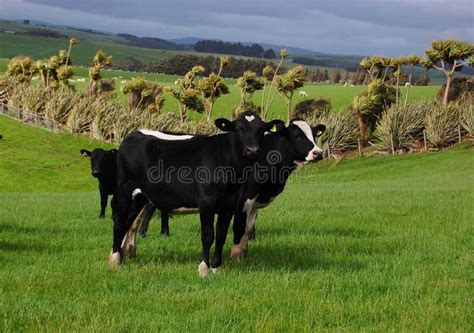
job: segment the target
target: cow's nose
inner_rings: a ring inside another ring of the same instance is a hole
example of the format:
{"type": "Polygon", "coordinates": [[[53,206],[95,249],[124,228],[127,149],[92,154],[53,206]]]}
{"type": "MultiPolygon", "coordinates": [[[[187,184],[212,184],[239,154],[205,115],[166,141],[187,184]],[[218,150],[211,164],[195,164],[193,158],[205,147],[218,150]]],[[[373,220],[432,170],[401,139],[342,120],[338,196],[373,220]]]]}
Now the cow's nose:
{"type": "Polygon", "coordinates": [[[322,160],[323,158],[323,152],[321,151],[313,151],[313,155],[316,161],[317,160],[322,160]]]}
{"type": "Polygon", "coordinates": [[[93,176],[95,177],[99,175],[99,172],[97,170],[93,170],[92,173],[93,176]]]}
{"type": "Polygon", "coordinates": [[[250,156],[255,155],[259,153],[260,149],[258,146],[248,146],[245,151],[245,155],[248,156],[250,156]]]}

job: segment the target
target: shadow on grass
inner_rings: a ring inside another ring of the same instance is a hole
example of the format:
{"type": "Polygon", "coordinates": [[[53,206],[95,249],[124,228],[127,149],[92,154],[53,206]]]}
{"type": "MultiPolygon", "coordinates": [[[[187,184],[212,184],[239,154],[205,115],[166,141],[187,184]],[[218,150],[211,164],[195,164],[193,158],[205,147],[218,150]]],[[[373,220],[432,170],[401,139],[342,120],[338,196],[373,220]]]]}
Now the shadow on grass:
{"type": "MultiPolygon", "coordinates": [[[[380,236],[381,234],[377,232],[373,231],[350,227],[341,227],[335,226],[333,227],[319,227],[312,230],[311,235],[318,236],[331,235],[339,237],[364,238],[374,238],[380,236]]],[[[261,237],[270,236],[293,235],[298,234],[299,230],[294,228],[277,226],[272,226],[267,228],[266,226],[261,228],[260,229],[258,225],[256,226],[257,232],[256,231],[257,238],[261,237]]],[[[308,233],[307,229],[303,232],[308,233]]]]}
{"type": "Polygon", "coordinates": [[[53,250],[57,250],[59,248],[56,246],[52,247],[41,243],[30,241],[32,242],[20,242],[4,241],[0,241],[0,248],[2,251],[15,252],[44,252],[53,250]]]}
{"type": "MultiPolygon", "coordinates": [[[[267,245],[261,245],[250,248],[248,256],[240,263],[232,264],[246,271],[258,271],[263,270],[267,271],[280,270],[303,271],[323,270],[332,271],[357,271],[362,269],[366,266],[366,262],[357,256],[357,252],[352,255],[342,255],[338,253],[337,249],[329,249],[322,246],[299,244],[288,245],[284,244],[274,245],[269,244],[267,245]]],[[[232,261],[228,257],[225,264],[229,265],[232,261]]]]}
{"type": "MultiPolygon", "coordinates": [[[[362,270],[371,262],[375,261],[382,255],[396,255],[400,250],[399,243],[381,240],[375,243],[368,244],[360,240],[346,243],[342,242],[319,244],[313,242],[309,243],[295,243],[287,244],[283,243],[253,242],[249,243],[249,255],[240,263],[234,263],[229,257],[230,253],[228,245],[223,255],[223,268],[232,267],[246,271],[279,271],[283,270],[300,271],[311,271],[320,270],[342,272],[349,272],[362,270]]],[[[187,248],[167,250],[166,247],[160,247],[159,251],[150,252],[150,248],[145,249],[138,243],[137,258],[130,261],[133,265],[144,266],[152,264],[156,265],[177,264],[199,264],[200,254],[187,248]]]]}
{"type": "Polygon", "coordinates": [[[8,224],[4,223],[0,225],[0,233],[5,232],[5,233],[26,234],[30,234],[35,235],[43,233],[52,234],[56,235],[62,232],[64,232],[64,230],[62,231],[58,229],[49,227],[50,226],[35,227],[31,227],[12,224],[8,224]]]}

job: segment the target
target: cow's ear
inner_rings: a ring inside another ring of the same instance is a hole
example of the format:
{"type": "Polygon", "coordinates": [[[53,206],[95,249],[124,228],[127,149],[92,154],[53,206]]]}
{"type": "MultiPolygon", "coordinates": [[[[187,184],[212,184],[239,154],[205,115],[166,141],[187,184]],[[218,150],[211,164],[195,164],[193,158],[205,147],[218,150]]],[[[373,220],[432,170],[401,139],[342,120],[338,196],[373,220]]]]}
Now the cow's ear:
{"type": "Polygon", "coordinates": [[[280,120],[276,119],[278,120],[273,120],[269,122],[265,122],[264,127],[265,132],[280,132],[285,130],[286,128],[285,123],[281,120],[280,120]]]}
{"type": "Polygon", "coordinates": [[[223,118],[219,118],[215,120],[215,123],[216,127],[225,132],[232,131],[235,129],[235,125],[230,121],[227,119],[223,118]]]}
{"type": "Polygon", "coordinates": [[[312,132],[314,137],[318,137],[322,135],[325,131],[327,126],[320,124],[313,127],[312,128],[312,132]]]}
{"type": "Polygon", "coordinates": [[[83,149],[80,151],[82,156],[86,157],[90,157],[91,156],[91,152],[87,150],[83,149]]]}

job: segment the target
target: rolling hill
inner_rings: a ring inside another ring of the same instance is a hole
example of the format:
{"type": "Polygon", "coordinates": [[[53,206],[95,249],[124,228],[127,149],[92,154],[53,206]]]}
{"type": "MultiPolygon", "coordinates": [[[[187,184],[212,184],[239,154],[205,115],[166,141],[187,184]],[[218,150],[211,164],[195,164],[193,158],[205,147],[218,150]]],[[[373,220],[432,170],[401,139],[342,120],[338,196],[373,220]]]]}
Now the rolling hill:
{"type": "MultiPolygon", "coordinates": [[[[73,51],[73,60],[76,65],[89,65],[98,48],[113,56],[114,61],[122,61],[133,58],[145,64],[173,56],[177,54],[191,54],[199,56],[207,56],[211,54],[196,52],[190,50],[191,45],[202,38],[196,37],[188,37],[168,40],[157,38],[141,38],[127,34],[115,34],[82,28],[51,25],[40,22],[28,25],[14,21],[0,20],[0,58],[11,58],[18,55],[27,55],[36,59],[49,57],[54,54],[60,49],[68,48],[68,38],[75,37],[80,41],[73,51]],[[54,37],[38,36],[46,31],[54,37]]],[[[285,60],[285,67],[291,67],[298,64],[297,59],[305,58],[313,60],[315,65],[305,66],[312,68],[320,67],[331,70],[338,69],[346,69],[353,70],[357,67],[361,57],[348,55],[333,55],[321,53],[306,49],[287,47],[290,52],[290,57],[285,60]]],[[[444,75],[438,71],[432,70],[427,72],[431,79],[431,84],[442,84],[445,80],[444,75]]],[[[277,52],[279,47],[286,47],[280,45],[260,43],[264,48],[273,47],[277,52]]],[[[415,68],[415,77],[425,74],[425,70],[421,68],[415,68]]]]}

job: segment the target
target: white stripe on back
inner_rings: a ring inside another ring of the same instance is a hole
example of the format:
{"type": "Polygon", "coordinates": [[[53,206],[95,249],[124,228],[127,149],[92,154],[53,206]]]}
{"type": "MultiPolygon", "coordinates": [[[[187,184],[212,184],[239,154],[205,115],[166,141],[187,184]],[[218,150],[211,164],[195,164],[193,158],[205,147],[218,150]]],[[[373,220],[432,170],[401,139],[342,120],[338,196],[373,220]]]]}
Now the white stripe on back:
{"type": "Polygon", "coordinates": [[[145,129],[141,129],[140,132],[145,135],[151,135],[163,140],[173,141],[182,140],[186,140],[190,139],[194,137],[193,135],[178,135],[168,134],[158,131],[154,131],[145,129]]]}

